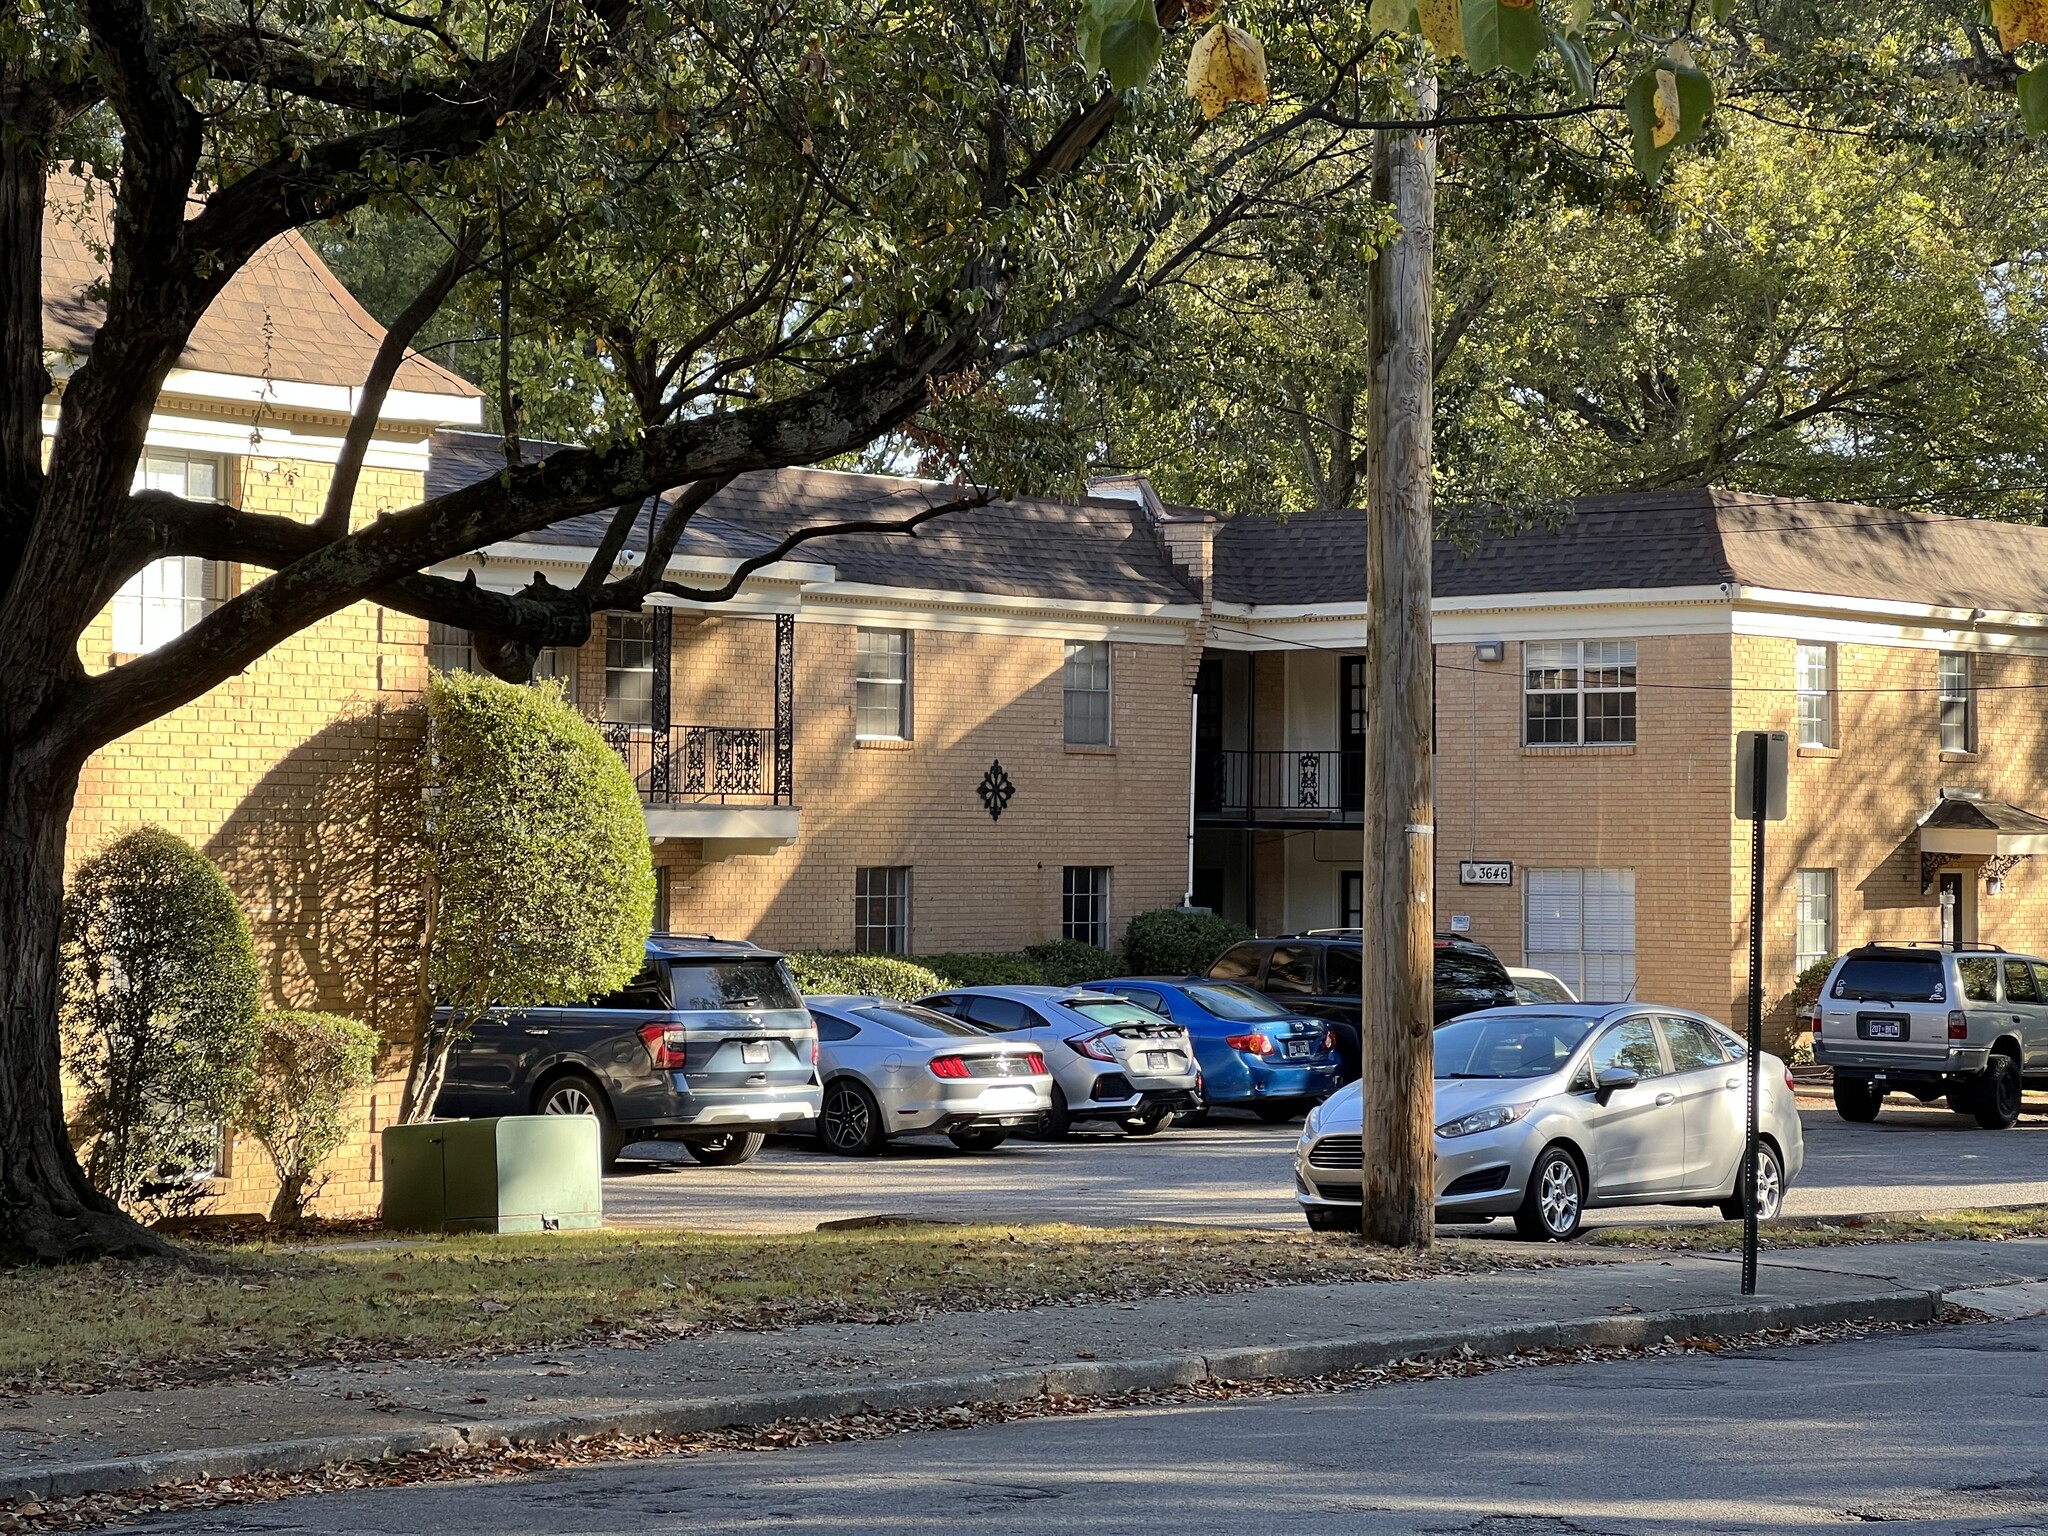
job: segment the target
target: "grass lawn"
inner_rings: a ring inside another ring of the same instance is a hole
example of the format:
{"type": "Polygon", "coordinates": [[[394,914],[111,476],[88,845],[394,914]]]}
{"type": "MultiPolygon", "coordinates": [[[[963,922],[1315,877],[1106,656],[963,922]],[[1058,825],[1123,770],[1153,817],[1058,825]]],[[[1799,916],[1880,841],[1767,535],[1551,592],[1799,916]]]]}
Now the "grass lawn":
{"type": "Polygon", "coordinates": [[[1502,1259],[1452,1243],[1426,1267],[1403,1255],[1317,1234],[1202,1229],[931,1225],[764,1236],[635,1229],[525,1236],[393,1237],[280,1245],[251,1240],[193,1245],[218,1266],[211,1274],[172,1264],[107,1262],[61,1269],[0,1272],[0,1386],[178,1384],[315,1361],[487,1352],[572,1343],[636,1344],[716,1328],[760,1329],[816,1321],[892,1321],[924,1313],[1235,1290],[1270,1284],[1405,1278],[1424,1273],[1501,1267],[1502,1259]]]}
{"type": "MultiPolygon", "coordinates": [[[[1988,1240],[2048,1236],[2048,1205],[1843,1218],[1827,1221],[1814,1218],[1788,1218],[1760,1227],[1760,1248],[1785,1249],[1880,1242],[1949,1239],[1988,1240]]],[[[1711,1251],[1740,1250],[1743,1230],[1742,1222],[1724,1221],[1720,1223],[1617,1227],[1588,1232],[1588,1240],[1599,1245],[1711,1251]]]]}

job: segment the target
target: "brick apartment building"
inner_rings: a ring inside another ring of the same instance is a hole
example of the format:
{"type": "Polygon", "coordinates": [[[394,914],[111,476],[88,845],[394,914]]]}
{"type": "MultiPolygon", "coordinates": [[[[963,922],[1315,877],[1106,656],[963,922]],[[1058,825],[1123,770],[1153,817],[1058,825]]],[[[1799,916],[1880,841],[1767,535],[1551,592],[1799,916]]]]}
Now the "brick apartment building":
{"type": "MultiPolygon", "coordinates": [[[[1364,541],[1356,514],[1227,520],[1161,504],[1142,480],[1117,478],[1077,503],[1024,499],[948,516],[906,536],[822,538],[751,574],[730,603],[675,601],[605,618],[589,645],[543,658],[623,755],[641,787],[667,924],[783,946],[929,952],[1073,937],[1112,943],[1130,913],[1195,897],[1268,933],[1353,921],[1358,904],[1364,541]]],[[[2048,680],[2048,531],[1700,491],[1589,501],[1557,530],[1485,539],[1470,556],[1438,552],[1439,919],[1601,996],[1652,996],[1728,1016],[1741,985],[1747,835],[1730,818],[1732,732],[1755,724],[1799,731],[1790,821],[1773,829],[1770,992],[1783,993],[1801,961],[1869,936],[1960,934],[2027,948],[2048,944],[2048,887],[2027,861],[2048,848],[2048,738],[2037,701],[2048,680]]],[[[396,793],[428,668],[468,665],[468,637],[363,603],[296,636],[235,679],[98,754],[87,769],[72,827],[73,860],[140,823],[166,825],[215,857],[250,911],[272,1000],[358,1014],[397,1042],[411,1013],[419,928],[409,883],[379,833],[379,805],[396,793]]],[[[379,331],[302,242],[286,236],[232,282],[164,387],[142,476],[151,483],[307,518],[315,515],[379,331]]],[[[713,586],[805,522],[898,517],[950,491],[913,481],[794,469],[737,480],[693,524],[669,571],[679,583],[713,586]]],[[[356,502],[362,519],[495,470],[474,388],[415,357],[388,402],[356,502]]],[[[105,669],[180,633],[243,579],[236,569],[167,560],[138,575],[80,646],[87,666],[105,669]]],[[[602,528],[579,518],[443,567],[507,589],[580,570],[602,528]]],[[[45,252],[46,327],[52,348],[90,348],[94,263],[74,228],[53,219],[45,252]]],[[[396,1050],[321,1203],[342,1212],[375,1200],[374,1131],[396,1104],[396,1050]]],[[[260,1153],[229,1147],[219,1173],[223,1209],[262,1209],[271,1193],[260,1153]]]]}

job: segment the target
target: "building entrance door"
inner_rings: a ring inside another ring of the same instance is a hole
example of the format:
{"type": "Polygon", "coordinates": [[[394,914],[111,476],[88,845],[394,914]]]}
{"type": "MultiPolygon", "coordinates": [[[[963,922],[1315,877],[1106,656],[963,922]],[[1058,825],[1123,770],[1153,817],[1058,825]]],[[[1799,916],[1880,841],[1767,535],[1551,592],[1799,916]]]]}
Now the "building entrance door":
{"type": "Polygon", "coordinates": [[[1941,939],[1944,944],[1954,946],[1970,941],[1970,929],[1975,926],[1969,920],[1966,904],[1969,891],[1965,875],[1957,870],[1938,875],[1938,895],[1941,925],[1941,939]]]}
{"type": "Polygon", "coordinates": [[[1340,659],[1340,684],[1339,717],[1341,728],[1340,752],[1341,810],[1348,814],[1363,813],[1365,793],[1365,738],[1367,711],[1366,657],[1346,656],[1340,659]]]}

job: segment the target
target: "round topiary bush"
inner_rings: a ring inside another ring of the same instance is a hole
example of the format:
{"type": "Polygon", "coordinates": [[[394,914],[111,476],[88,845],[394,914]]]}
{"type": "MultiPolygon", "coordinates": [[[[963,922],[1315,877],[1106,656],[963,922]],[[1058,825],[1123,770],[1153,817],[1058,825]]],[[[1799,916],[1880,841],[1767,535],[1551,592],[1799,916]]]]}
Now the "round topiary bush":
{"type": "Polygon", "coordinates": [[[356,1123],[352,1114],[358,1094],[374,1080],[379,1037],[374,1029],[349,1017],[317,1012],[271,1009],[258,1017],[261,1040],[252,1084],[238,1111],[235,1124],[263,1146],[278,1174],[279,1188],[269,1216],[272,1223],[296,1227],[303,1219],[305,1207],[326,1182],[319,1168],[343,1143],[356,1123]]]}
{"type": "Polygon", "coordinates": [[[1195,912],[1170,907],[1136,914],[1127,926],[1123,949],[1132,975],[1183,976],[1203,973],[1227,947],[1253,936],[1247,928],[1211,912],[1195,912]]]}
{"type": "Polygon", "coordinates": [[[898,1001],[911,1001],[944,989],[948,980],[918,962],[895,956],[849,952],[808,952],[787,954],[786,961],[801,993],[809,995],[874,995],[898,1001]]]}

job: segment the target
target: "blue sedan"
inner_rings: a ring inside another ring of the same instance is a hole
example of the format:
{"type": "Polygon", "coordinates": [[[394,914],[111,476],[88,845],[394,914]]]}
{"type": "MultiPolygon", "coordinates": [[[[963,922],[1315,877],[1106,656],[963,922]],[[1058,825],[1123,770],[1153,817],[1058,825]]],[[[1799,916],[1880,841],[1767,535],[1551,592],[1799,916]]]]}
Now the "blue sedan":
{"type": "Polygon", "coordinates": [[[1091,990],[1113,992],[1186,1028],[1202,1072],[1202,1095],[1207,1106],[1247,1108],[1269,1124],[1297,1118],[1336,1089],[1341,1060],[1327,1021],[1291,1013],[1263,994],[1240,984],[1202,979],[1128,978],[1087,983],[1091,990]]]}

